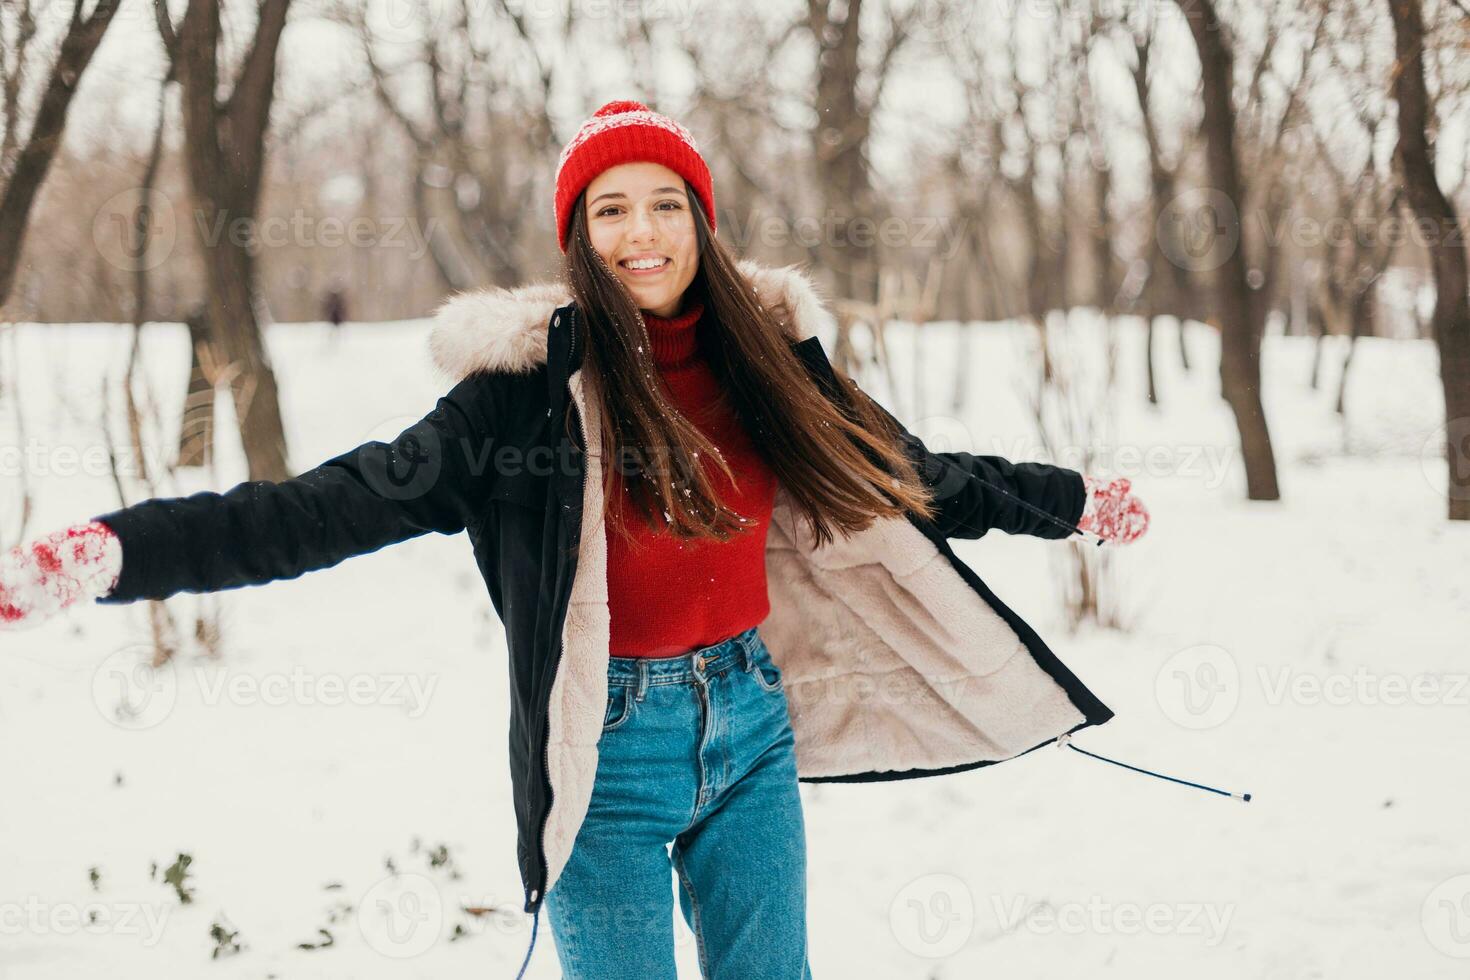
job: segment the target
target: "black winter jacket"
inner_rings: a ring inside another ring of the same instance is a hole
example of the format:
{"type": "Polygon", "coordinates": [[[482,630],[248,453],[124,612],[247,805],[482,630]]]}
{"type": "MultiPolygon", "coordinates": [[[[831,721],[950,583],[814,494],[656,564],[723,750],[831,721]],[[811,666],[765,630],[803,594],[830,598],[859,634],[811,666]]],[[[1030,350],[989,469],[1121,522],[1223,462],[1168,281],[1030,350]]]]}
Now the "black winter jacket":
{"type": "MultiPolygon", "coordinates": [[[[479,570],[506,631],[510,680],[510,764],[526,912],[534,912],[565,864],[590,798],[607,695],[608,626],[605,528],[582,516],[601,512],[601,447],[586,448],[599,429],[589,410],[576,310],[559,286],[542,284],[459,295],[437,311],[430,341],[435,364],[455,383],[428,414],[389,442],[369,441],[285,482],[247,481],[225,492],[147,501],[95,517],[115,530],[124,548],[121,578],[103,604],[251,586],[302,575],[425,533],[468,533],[479,570]]],[[[892,518],[821,548],[780,488],[768,530],[767,567],[771,612],[759,629],[784,679],[797,748],[802,782],[892,780],[965,771],[1013,758],[1113,715],[950,548],[947,538],[979,538],[991,529],[1058,540],[1071,534],[1085,504],[1081,475],[1069,469],[960,452],[933,453],[906,431],[902,441],[940,504],[936,521],[892,518]]],[[[838,389],[817,333],[832,324],[809,280],[799,272],[743,262],[742,270],[793,329],[792,347],[830,398],[838,389]]]]}

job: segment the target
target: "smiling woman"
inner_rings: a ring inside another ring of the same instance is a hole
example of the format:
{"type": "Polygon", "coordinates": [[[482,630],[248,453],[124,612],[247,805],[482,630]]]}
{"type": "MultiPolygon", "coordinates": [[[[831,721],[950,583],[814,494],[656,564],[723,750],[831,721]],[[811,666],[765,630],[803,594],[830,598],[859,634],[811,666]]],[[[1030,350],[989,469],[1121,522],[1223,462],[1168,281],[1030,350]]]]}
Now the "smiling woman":
{"type": "MultiPolygon", "coordinates": [[[[555,203],[568,283],[578,312],[570,345],[586,357],[587,397],[597,403],[598,445],[608,447],[602,497],[609,531],[637,550],[651,527],[681,539],[704,539],[733,551],[758,547],[768,517],[769,494],[737,500],[741,469],[754,481],[778,480],[812,522],[819,541],[864,527],[877,516],[934,515],[929,493],[899,446],[897,424],[864,395],[838,407],[812,381],[792,346],[795,314],[764,302],[716,235],[713,187],[709,170],[684,127],[636,102],[613,102],[598,111],[566,146],[558,170],[555,203]],[[659,359],[672,350],[683,351],[678,372],[659,359]]],[[[701,640],[685,634],[685,648],[701,640]]]]}
{"type": "Polygon", "coordinates": [[[688,196],[678,173],[658,163],[639,161],[615,166],[598,175],[587,188],[587,230],[592,247],[628,289],[641,311],[669,318],[682,311],[685,295],[697,272],[698,244],[688,196]]]}
{"type": "Polygon", "coordinates": [[[1016,758],[1112,714],[950,548],[948,538],[978,538],[992,529],[1059,540],[1087,526],[1123,542],[1142,532],[1147,516],[1121,479],[1102,486],[1065,467],[929,449],[827,359],[817,335],[834,321],[804,273],[736,260],[717,238],[711,174],[683,126],[634,102],[607,104],[567,143],[557,169],[555,211],[567,282],[457,295],[437,311],[429,348],[455,385],[423,418],[393,439],[354,447],[293,479],[142,501],[0,557],[0,628],[21,628],[88,597],[112,605],[286,580],[423,534],[468,532],[484,584],[505,628],[510,682],[509,761],[527,914],[546,906],[566,978],[673,980],[672,876],[706,976],[812,977],[807,961],[804,823],[798,781],[872,782],[951,774],[1016,758]],[[548,472],[514,464],[492,446],[555,462],[548,472]]]}

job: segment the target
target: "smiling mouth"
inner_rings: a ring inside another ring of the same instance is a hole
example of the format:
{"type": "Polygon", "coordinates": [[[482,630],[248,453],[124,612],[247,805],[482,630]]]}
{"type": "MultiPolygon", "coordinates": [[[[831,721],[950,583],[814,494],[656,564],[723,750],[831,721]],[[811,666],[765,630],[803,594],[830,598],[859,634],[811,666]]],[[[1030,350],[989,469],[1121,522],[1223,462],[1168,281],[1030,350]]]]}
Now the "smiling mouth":
{"type": "Polygon", "coordinates": [[[665,257],[660,265],[654,266],[647,268],[634,268],[627,265],[625,261],[618,263],[619,267],[635,276],[645,276],[659,273],[671,265],[671,259],[665,257]]]}

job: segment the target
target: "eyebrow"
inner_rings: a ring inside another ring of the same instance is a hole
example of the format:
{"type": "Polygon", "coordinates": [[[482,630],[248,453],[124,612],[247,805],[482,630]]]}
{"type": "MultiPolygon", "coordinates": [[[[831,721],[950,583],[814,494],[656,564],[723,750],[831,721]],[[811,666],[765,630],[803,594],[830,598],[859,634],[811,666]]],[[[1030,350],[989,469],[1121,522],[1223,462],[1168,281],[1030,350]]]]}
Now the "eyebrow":
{"type": "MultiPolygon", "coordinates": [[[[594,204],[598,201],[610,197],[625,198],[627,195],[622,192],[610,192],[597,196],[589,205],[594,204]]],[[[682,189],[674,187],[660,187],[651,192],[655,194],[670,193],[682,193],[682,189]]]]}

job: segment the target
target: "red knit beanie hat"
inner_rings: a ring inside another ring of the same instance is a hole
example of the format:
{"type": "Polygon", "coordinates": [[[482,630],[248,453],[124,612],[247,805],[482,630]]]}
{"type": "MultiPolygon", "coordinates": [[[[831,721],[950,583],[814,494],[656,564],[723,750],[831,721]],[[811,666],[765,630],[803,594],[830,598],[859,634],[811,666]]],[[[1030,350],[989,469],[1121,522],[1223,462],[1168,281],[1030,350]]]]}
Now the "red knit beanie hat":
{"type": "Polygon", "coordinates": [[[717,228],[711,175],[693,137],[683,126],[635,101],[613,101],[602,106],[579,130],[561,151],[556,173],[555,216],[561,251],[566,253],[572,205],[580,193],[603,171],[623,163],[641,161],[658,163],[680,174],[693,187],[713,232],[717,228]]]}

